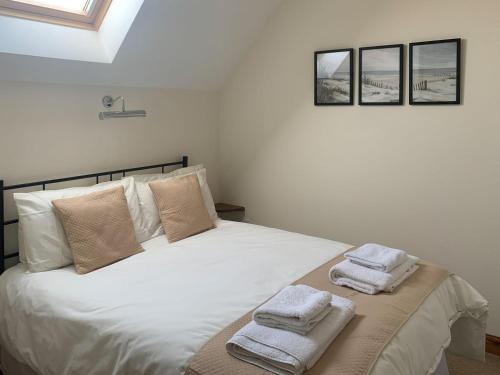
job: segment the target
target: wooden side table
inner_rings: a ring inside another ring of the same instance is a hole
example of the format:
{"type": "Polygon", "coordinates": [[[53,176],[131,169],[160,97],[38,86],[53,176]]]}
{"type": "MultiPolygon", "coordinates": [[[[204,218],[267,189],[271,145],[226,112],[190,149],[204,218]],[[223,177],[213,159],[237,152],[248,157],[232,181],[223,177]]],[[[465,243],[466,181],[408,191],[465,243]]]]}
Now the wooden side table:
{"type": "Polygon", "coordinates": [[[243,221],[245,212],[245,207],[243,206],[236,205],[224,203],[216,203],[215,206],[216,211],[221,219],[235,221],[243,221]]]}

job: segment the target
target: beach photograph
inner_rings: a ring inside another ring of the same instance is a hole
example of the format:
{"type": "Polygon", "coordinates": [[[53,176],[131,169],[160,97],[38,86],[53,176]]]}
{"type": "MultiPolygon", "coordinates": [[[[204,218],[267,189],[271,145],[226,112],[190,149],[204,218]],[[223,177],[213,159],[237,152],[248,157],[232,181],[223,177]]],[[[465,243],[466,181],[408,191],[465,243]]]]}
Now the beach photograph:
{"type": "Polygon", "coordinates": [[[455,104],[459,104],[459,58],[460,40],[450,40],[452,41],[436,42],[418,43],[410,45],[411,61],[410,70],[411,95],[410,100],[410,104],[426,103],[455,104]]]}
{"type": "Polygon", "coordinates": [[[359,85],[360,91],[359,100],[359,104],[402,104],[402,61],[403,45],[392,45],[390,46],[368,47],[360,48],[360,68],[359,85]]]}
{"type": "Polygon", "coordinates": [[[353,83],[352,60],[352,49],[347,50],[341,50],[318,52],[315,55],[316,70],[315,85],[315,105],[341,104],[352,104],[353,100],[353,96],[352,87],[353,83]]]}

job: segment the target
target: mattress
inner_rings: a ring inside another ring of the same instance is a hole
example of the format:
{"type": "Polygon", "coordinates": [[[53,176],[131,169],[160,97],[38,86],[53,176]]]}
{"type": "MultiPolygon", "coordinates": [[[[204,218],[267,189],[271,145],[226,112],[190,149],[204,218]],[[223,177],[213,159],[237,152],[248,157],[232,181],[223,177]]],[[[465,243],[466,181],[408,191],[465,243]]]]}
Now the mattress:
{"type": "MultiPolygon", "coordinates": [[[[249,224],[224,221],[218,221],[217,228],[172,244],[162,235],[142,244],[145,252],[85,275],[77,275],[72,266],[42,273],[27,273],[22,265],[11,268],[0,277],[0,344],[18,361],[26,364],[40,374],[182,374],[189,360],[209,338],[283,288],[318,266],[349,248],[347,244],[249,224]]],[[[372,374],[379,375],[425,374],[433,372],[441,359],[443,350],[450,344],[470,357],[477,358],[484,354],[484,332],[487,304],[483,297],[460,277],[452,275],[431,294],[387,346],[375,365],[372,374]],[[453,345],[451,324],[461,317],[463,322],[453,336],[453,342],[466,337],[467,344],[460,342],[453,345]]]]}

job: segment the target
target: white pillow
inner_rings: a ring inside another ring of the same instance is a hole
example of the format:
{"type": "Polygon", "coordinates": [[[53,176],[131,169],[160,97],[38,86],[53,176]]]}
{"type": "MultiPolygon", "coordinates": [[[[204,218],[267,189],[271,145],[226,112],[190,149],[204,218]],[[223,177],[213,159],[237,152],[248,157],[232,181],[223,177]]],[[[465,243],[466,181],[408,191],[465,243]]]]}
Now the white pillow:
{"type": "Polygon", "coordinates": [[[122,185],[124,190],[138,242],[146,241],[147,237],[142,219],[142,215],[134,183],[132,178],[126,178],[119,181],[106,182],[87,187],[79,187],[57,190],[50,190],[25,193],[14,193],[14,199],[18,209],[20,232],[20,257],[24,258],[30,272],[38,272],[56,269],[69,265],[73,263],[73,257],[62,226],[56,215],[51,202],[56,199],[67,198],[85,195],[97,191],[108,189],[122,185]]]}
{"type": "Polygon", "coordinates": [[[26,259],[24,241],[21,223],[19,221],[18,223],[18,245],[19,259],[20,263],[27,265],[27,261],[26,259]]]}
{"type": "Polygon", "coordinates": [[[143,222],[150,239],[164,233],[157,206],[156,206],[153,194],[149,186],[149,182],[196,173],[199,181],[204,203],[212,221],[217,220],[217,215],[212,195],[206,179],[206,169],[201,165],[178,169],[166,174],[147,174],[130,176],[134,179],[139,200],[143,215],[143,222]]]}

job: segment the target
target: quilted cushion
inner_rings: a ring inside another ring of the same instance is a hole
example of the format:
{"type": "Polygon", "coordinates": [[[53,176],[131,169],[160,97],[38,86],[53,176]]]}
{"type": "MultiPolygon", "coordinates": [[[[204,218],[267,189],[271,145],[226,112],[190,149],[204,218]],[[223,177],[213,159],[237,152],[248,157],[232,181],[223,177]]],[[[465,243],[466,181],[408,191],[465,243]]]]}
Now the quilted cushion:
{"type": "Polygon", "coordinates": [[[158,209],[162,225],[169,242],[175,242],[198,233],[214,228],[214,223],[211,219],[204,203],[198,178],[196,174],[191,174],[185,176],[175,177],[162,181],[158,181],[149,183],[152,192],[158,209]]]}
{"type": "Polygon", "coordinates": [[[143,251],[142,247],[137,241],[132,220],[129,212],[123,186],[111,189],[97,192],[78,197],[54,200],[52,202],[60,219],[73,255],[76,271],[80,274],[84,274],[143,251]]]}
{"type": "Polygon", "coordinates": [[[152,192],[149,186],[150,182],[156,181],[178,176],[182,176],[190,174],[197,174],[204,202],[212,221],[217,220],[217,215],[213,199],[207,180],[206,170],[201,164],[194,166],[178,169],[165,174],[147,174],[131,176],[134,180],[139,202],[142,210],[143,215],[144,227],[149,235],[148,239],[158,236],[164,233],[162,225],[152,192]]]}

